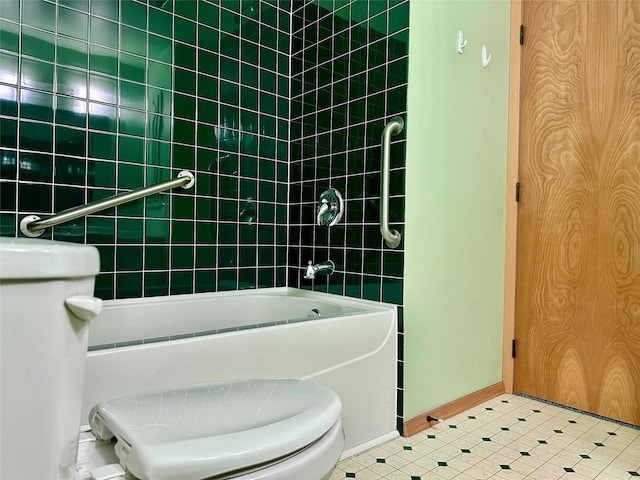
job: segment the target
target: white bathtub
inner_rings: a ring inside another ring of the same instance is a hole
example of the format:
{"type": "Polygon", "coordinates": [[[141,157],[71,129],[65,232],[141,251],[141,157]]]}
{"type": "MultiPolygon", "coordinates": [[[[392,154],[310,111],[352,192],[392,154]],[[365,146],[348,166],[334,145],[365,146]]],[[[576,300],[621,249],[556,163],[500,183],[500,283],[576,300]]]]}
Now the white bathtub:
{"type": "Polygon", "coordinates": [[[91,324],[81,423],[86,423],[90,408],[99,402],[131,394],[183,385],[235,379],[260,378],[292,378],[309,379],[333,389],[342,399],[345,437],[345,458],[396,436],[396,306],[332,295],[288,288],[267,289],[106,301],[103,313],[91,324]]]}

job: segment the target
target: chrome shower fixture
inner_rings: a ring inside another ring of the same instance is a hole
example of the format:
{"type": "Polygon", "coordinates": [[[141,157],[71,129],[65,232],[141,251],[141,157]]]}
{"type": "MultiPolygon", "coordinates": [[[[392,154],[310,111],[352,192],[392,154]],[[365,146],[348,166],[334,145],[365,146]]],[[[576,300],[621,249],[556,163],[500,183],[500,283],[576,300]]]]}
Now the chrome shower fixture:
{"type": "Polygon", "coordinates": [[[317,224],[320,226],[332,226],[338,223],[342,217],[344,209],[344,201],[342,196],[338,190],[331,188],[321,194],[317,210],[317,224]]]}

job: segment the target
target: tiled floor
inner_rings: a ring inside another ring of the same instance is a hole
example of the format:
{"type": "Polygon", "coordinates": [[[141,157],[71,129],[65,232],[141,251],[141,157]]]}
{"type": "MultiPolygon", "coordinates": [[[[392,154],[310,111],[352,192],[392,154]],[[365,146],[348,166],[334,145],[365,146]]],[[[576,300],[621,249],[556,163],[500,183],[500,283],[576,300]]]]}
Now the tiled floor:
{"type": "Polygon", "coordinates": [[[629,480],[640,479],[640,429],[635,429],[522,397],[510,395],[503,395],[437,425],[410,438],[400,438],[340,462],[331,479],[353,478],[363,480],[441,480],[445,479],[468,480],[484,479],[507,480],[513,479],[550,480],[560,479],[577,480],[629,480]]]}

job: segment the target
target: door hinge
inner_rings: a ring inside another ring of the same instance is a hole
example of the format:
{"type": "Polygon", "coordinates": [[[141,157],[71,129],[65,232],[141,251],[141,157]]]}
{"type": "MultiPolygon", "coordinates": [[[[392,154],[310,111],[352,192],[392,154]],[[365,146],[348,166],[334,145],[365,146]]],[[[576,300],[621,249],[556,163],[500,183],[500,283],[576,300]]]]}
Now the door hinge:
{"type": "Polygon", "coordinates": [[[519,202],[520,196],[520,182],[517,182],[515,188],[515,201],[518,202],[519,202]]]}
{"type": "Polygon", "coordinates": [[[514,358],[516,357],[516,340],[514,339],[512,339],[512,349],[511,353],[513,359],[514,358]]]}
{"type": "Polygon", "coordinates": [[[520,32],[519,41],[520,45],[523,45],[524,41],[524,25],[520,25],[520,32]]]}

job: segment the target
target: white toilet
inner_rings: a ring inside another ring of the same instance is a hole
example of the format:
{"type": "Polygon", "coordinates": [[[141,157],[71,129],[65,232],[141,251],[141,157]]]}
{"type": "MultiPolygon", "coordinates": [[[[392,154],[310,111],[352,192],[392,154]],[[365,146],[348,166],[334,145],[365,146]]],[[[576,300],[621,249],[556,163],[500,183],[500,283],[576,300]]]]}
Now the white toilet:
{"type": "Polygon", "coordinates": [[[100,268],[97,249],[89,246],[34,239],[0,238],[1,397],[0,478],[4,480],[68,480],[81,479],[198,480],[202,479],[275,480],[327,480],[341,456],[344,440],[341,419],[341,404],[337,395],[325,387],[301,380],[248,380],[189,386],[107,401],[94,407],[89,418],[94,436],[112,446],[118,464],[99,466],[87,473],[76,470],[81,403],[89,323],[101,310],[101,301],[93,297],[94,278],[100,268]]]}

